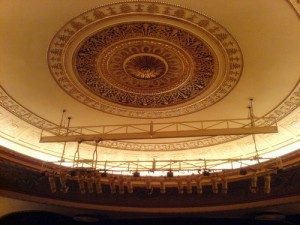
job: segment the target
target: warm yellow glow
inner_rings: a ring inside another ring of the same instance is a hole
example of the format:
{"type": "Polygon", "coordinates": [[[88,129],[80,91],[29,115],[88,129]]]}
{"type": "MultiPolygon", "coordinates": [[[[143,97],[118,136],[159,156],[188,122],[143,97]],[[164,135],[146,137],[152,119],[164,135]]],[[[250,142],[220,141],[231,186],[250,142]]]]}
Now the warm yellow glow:
{"type": "MultiPolygon", "coordinates": [[[[68,167],[72,167],[74,166],[73,162],[68,161],[61,163],[57,162],[61,159],[60,158],[46,153],[40,152],[31,148],[17,144],[13,142],[2,137],[0,137],[0,145],[1,145],[14,151],[48,162],[53,162],[68,167]]],[[[215,161],[210,161],[206,168],[211,170],[234,169],[248,166],[257,164],[259,162],[256,160],[252,160],[248,159],[231,162],[222,163],[222,161],[215,159],[215,161]]],[[[266,159],[260,159],[260,163],[266,161],[269,159],[279,158],[279,157],[297,150],[300,149],[300,140],[293,143],[279,148],[267,153],[259,155],[266,159]]],[[[199,167],[195,167],[194,169],[187,170],[183,169],[179,171],[174,171],[174,176],[179,176],[197,174],[199,167]]],[[[115,174],[132,175],[132,171],[135,170],[131,168],[131,172],[125,171],[124,167],[115,167],[109,170],[111,173],[115,174]]],[[[166,176],[167,171],[154,171],[156,172],[140,171],[141,176],[166,176]]],[[[91,164],[83,163],[77,165],[80,167],[90,167],[91,164]]],[[[202,163],[200,167],[203,169],[205,165],[202,163]]],[[[211,159],[207,158],[205,159],[209,161],[211,159]]],[[[104,169],[101,166],[100,169],[104,169]]],[[[168,170],[165,167],[164,170],[168,170]]],[[[148,162],[151,163],[151,161],[148,162]]]]}
{"type": "Polygon", "coordinates": [[[24,154],[34,158],[39,159],[43,161],[49,162],[58,161],[60,158],[49,154],[38,151],[24,145],[21,145],[4,138],[0,136],[0,145],[4,147],[22,154],[24,154]]]}

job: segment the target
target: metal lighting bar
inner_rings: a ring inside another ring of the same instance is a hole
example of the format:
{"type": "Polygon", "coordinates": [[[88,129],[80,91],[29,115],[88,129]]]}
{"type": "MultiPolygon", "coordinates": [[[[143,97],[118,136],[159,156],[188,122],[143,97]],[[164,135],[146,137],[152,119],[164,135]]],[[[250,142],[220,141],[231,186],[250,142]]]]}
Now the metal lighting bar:
{"type": "Polygon", "coordinates": [[[171,138],[191,137],[206,136],[231,135],[245,135],[249,134],[272,133],[277,133],[278,131],[276,126],[270,126],[268,127],[262,127],[240,128],[216,129],[212,129],[206,130],[202,129],[198,130],[182,131],[172,131],[149,133],[150,132],[130,133],[106,134],[83,134],[63,136],[58,135],[56,136],[44,136],[40,138],[40,143],[51,142],[75,142],[80,140],[83,141],[106,140],[123,140],[144,139],[148,139],[171,138]]]}
{"type": "Polygon", "coordinates": [[[54,128],[43,130],[41,135],[40,142],[71,142],[86,141],[109,140],[122,140],[145,139],[176,138],[206,136],[231,135],[243,135],[267,133],[277,133],[278,130],[275,118],[266,117],[268,118],[251,118],[239,119],[217,120],[197,121],[181,122],[159,123],[130,124],[120,125],[85,126],[79,127],[63,127],[59,126],[54,128]]]}
{"type": "MultiPolygon", "coordinates": [[[[260,165],[256,165],[257,157],[247,157],[245,158],[236,158],[202,159],[195,159],[173,160],[142,160],[120,161],[107,160],[105,161],[97,161],[90,159],[85,159],[69,160],[71,161],[66,160],[62,162],[70,165],[75,165],[71,168],[85,168],[92,171],[95,170],[111,172],[131,172],[135,171],[142,172],[157,172],[180,171],[198,171],[199,169],[214,170],[218,171],[229,170],[233,170],[227,166],[229,163],[235,163],[235,165],[255,167],[260,167],[260,165]]],[[[272,158],[258,157],[262,161],[273,160],[276,166],[280,164],[280,160],[272,158]]],[[[60,161],[56,162],[50,162],[56,164],[60,164],[60,161]]]]}

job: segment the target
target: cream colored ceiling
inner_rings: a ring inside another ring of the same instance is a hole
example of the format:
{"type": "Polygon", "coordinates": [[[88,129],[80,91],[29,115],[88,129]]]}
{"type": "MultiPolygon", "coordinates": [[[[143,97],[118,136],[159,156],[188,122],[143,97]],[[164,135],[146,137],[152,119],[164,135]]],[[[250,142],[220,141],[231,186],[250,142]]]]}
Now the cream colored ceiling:
{"type": "MultiPolygon", "coordinates": [[[[244,66],[241,78],[235,88],[223,99],[210,107],[194,113],[178,117],[159,119],[153,121],[179,121],[246,117],[249,96],[254,98],[255,114],[262,117],[280,105],[292,92],[299,81],[300,73],[299,65],[300,51],[300,22],[299,15],[287,0],[247,0],[243,1],[233,0],[204,0],[176,1],[164,1],[175,5],[176,4],[198,11],[210,17],[226,28],[239,43],[244,59],[244,66]]],[[[65,93],[54,80],[49,71],[46,58],[47,50],[51,40],[57,31],[72,18],[87,10],[113,1],[47,1],[30,0],[26,1],[0,1],[0,77],[1,86],[10,96],[16,102],[37,115],[53,123],[58,123],[62,109],[66,109],[73,118],[72,125],[118,124],[126,123],[149,122],[148,119],[127,118],[108,114],[88,107],[77,101],[65,93]]],[[[103,159],[146,159],[159,158],[163,159],[174,158],[192,158],[199,154],[203,157],[229,157],[252,154],[253,150],[250,139],[246,137],[226,144],[208,147],[196,148],[190,145],[176,149],[166,145],[164,149],[156,149],[150,146],[142,155],[137,151],[120,151],[115,148],[123,148],[121,144],[116,145],[109,143],[113,149],[103,148],[103,159]],[[192,150],[185,151],[167,152],[154,150],[175,150],[192,148],[192,150]]],[[[60,155],[61,145],[38,144],[39,129],[21,120],[1,108],[1,136],[14,142],[39,151],[60,155]]],[[[299,140],[299,129],[290,125],[299,121],[299,108],[280,123],[283,127],[288,126],[293,128],[280,128],[280,134],[260,136],[261,150],[268,152],[278,148],[278,141],[285,145],[299,140]]],[[[68,157],[72,158],[74,147],[69,147],[68,157]]],[[[299,106],[299,100],[291,100],[294,108],[299,106]]],[[[179,140],[168,140],[163,142],[178,142],[179,140]]],[[[90,154],[87,145],[86,158],[90,154]]],[[[299,94],[295,94],[294,99],[299,98],[299,94]]],[[[287,114],[292,109],[284,109],[287,114]]],[[[133,145],[132,149],[140,148],[133,145]]],[[[291,1],[297,6],[297,1],[291,1]]],[[[22,150],[29,154],[29,150],[22,150]]],[[[164,141],[153,141],[160,143],[164,141]]]]}

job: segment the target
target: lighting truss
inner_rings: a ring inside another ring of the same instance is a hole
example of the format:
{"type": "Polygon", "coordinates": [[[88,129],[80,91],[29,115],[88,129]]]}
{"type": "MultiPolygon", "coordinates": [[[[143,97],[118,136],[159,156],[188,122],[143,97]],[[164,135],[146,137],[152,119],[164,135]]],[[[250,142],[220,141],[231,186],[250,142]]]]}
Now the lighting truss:
{"type": "Polygon", "coordinates": [[[69,127],[59,126],[47,129],[43,129],[41,134],[40,141],[41,143],[56,142],[68,142],[89,141],[122,140],[145,139],[176,138],[207,136],[230,135],[243,135],[267,133],[277,133],[278,131],[276,120],[275,118],[267,117],[262,117],[260,118],[242,118],[218,120],[189,121],[183,122],[153,123],[130,124],[112,125],[89,126],[69,127]]]}
{"type": "Polygon", "coordinates": [[[282,167],[282,160],[279,158],[275,158],[256,157],[224,159],[198,159],[176,160],[145,160],[141,161],[137,160],[127,161],[113,161],[109,160],[101,161],[85,159],[71,160],[67,160],[51,162],[46,162],[43,164],[46,168],[48,164],[67,166],[63,168],[67,170],[77,169],[78,172],[81,169],[85,171],[94,171],[118,175],[129,175],[133,174],[134,177],[145,176],[159,176],[164,175],[170,177],[181,175],[201,174],[204,176],[210,176],[211,173],[229,171],[236,169],[239,169],[239,175],[247,175],[247,171],[252,170],[257,170],[263,168],[261,163],[268,161],[273,162],[272,166],[282,167]]]}
{"type": "MultiPolygon", "coordinates": [[[[160,194],[165,194],[169,188],[178,188],[178,194],[202,194],[204,186],[211,186],[211,191],[215,194],[227,194],[229,188],[228,183],[241,179],[249,179],[249,189],[252,193],[256,193],[259,189],[267,194],[271,192],[271,175],[276,174],[280,171],[290,166],[290,164],[294,165],[299,164],[299,158],[292,154],[282,161],[281,159],[273,159],[250,166],[244,168],[248,173],[240,173],[241,168],[226,170],[213,170],[205,168],[201,171],[209,171],[209,174],[199,173],[193,175],[183,176],[169,176],[167,172],[165,176],[154,177],[136,176],[137,171],[129,171],[133,173],[127,175],[115,174],[99,169],[88,167],[78,167],[70,168],[49,163],[45,163],[43,166],[44,173],[48,178],[50,186],[52,192],[59,192],[67,193],[69,189],[68,184],[72,181],[78,182],[78,191],[82,194],[93,193],[102,194],[104,185],[111,194],[129,194],[133,193],[135,188],[144,188],[150,196],[153,192],[153,189],[160,189],[160,194]],[[263,177],[263,183],[258,185],[258,177],[263,177]]],[[[169,172],[174,171],[172,168],[169,172]]]]}

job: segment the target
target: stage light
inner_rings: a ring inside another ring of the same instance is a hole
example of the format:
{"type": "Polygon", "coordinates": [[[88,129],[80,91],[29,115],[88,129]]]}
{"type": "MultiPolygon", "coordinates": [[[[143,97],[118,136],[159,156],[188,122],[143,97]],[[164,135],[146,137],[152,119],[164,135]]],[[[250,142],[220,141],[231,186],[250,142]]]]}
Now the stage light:
{"type": "Polygon", "coordinates": [[[208,170],[204,170],[203,172],[203,176],[210,176],[210,171],[208,170]]]}
{"type": "Polygon", "coordinates": [[[203,193],[202,184],[201,180],[199,180],[195,183],[197,183],[197,194],[202,194],[203,193]]]}
{"type": "Polygon", "coordinates": [[[270,193],[271,189],[271,178],[270,174],[267,174],[264,178],[264,192],[268,194],[270,193]]]}
{"type": "Polygon", "coordinates": [[[74,177],[79,174],[78,173],[75,169],[73,170],[72,170],[68,172],[71,177],[74,177]]]}
{"type": "Polygon", "coordinates": [[[119,188],[119,194],[124,194],[125,193],[124,188],[124,181],[125,180],[121,179],[120,178],[118,186],[119,188]]]}
{"type": "Polygon", "coordinates": [[[240,169],[239,174],[242,175],[246,175],[247,174],[247,170],[245,169],[240,169]]]}
{"type": "Polygon", "coordinates": [[[167,172],[167,177],[171,178],[172,177],[174,176],[173,172],[171,170],[167,172]]]}
{"type": "Polygon", "coordinates": [[[216,180],[212,180],[212,189],[214,194],[217,194],[218,192],[218,184],[216,180]]]}
{"type": "Polygon", "coordinates": [[[60,178],[61,189],[59,190],[65,193],[67,193],[69,189],[69,188],[66,184],[66,175],[65,174],[61,174],[59,178],[60,178]]]}
{"type": "Polygon", "coordinates": [[[251,179],[251,183],[250,190],[252,193],[256,193],[257,191],[257,179],[258,179],[256,175],[254,175],[251,179]]]}
{"type": "Polygon", "coordinates": [[[88,191],[89,193],[93,193],[93,183],[94,183],[92,178],[88,178],[87,181],[87,185],[88,191]]]}
{"type": "Polygon", "coordinates": [[[107,177],[107,172],[105,171],[101,173],[101,177],[107,177]]]}
{"type": "Polygon", "coordinates": [[[97,178],[95,182],[96,190],[97,194],[102,194],[103,191],[102,190],[101,180],[98,178],[98,180],[97,178]]]}
{"type": "Polygon", "coordinates": [[[116,192],[116,186],[114,181],[110,181],[110,186],[111,194],[115,194],[116,192]]]}
{"type": "Polygon", "coordinates": [[[187,181],[187,192],[188,194],[192,194],[192,186],[190,181],[187,181]]]}
{"type": "Polygon", "coordinates": [[[223,194],[227,194],[228,188],[228,183],[226,179],[223,179],[222,182],[222,192],[223,194]]]}
{"type": "Polygon", "coordinates": [[[85,188],[85,184],[81,176],[78,176],[78,181],[79,189],[81,193],[81,194],[85,194],[86,192],[85,188]]]}
{"type": "Polygon", "coordinates": [[[133,189],[132,182],[128,181],[127,184],[127,189],[128,193],[131,193],[129,194],[133,193],[133,189]]]}
{"type": "Polygon", "coordinates": [[[55,181],[55,177],[52,175],[51,174],[48,178],[49,184],[50,184],[51,192],[54,193],[57,191],[56,182],[55,181]]]}
{"type": "Polygon", "coordinates": [[[147,195],[151,195],[153,192],[153,187],[152,189],[150,181],[147,181],[146,184],[146,189],[147,195]]]}
{"type": "Polygon", "coordinates": [[[133,177],[140,177],[140,173],[137,171],[136,170],[133,174],[133,177]]]}

